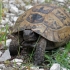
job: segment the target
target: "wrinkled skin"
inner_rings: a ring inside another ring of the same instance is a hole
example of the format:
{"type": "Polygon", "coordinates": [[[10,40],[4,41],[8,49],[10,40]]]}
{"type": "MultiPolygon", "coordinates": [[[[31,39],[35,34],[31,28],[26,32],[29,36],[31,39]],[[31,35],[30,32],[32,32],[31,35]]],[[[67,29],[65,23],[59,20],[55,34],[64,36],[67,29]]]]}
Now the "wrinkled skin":
{"type": "Polygon", "coordinates": [[[43,63],[44,60],[44,53],[45,53],[45,50],[47,46],[47,49],[48,49],[48,45],[49,45],[49,47],[51,49],[51,47],[53,46],[53,43],[48,41],[44,38],[35,33],[33,31],[30,30],[23,30],[23,31],[19,32],[19,35],[16,33],[12,35],[15,37],[12,39],[12,42],[11,42],[10,47],[9,46],[10,54],[11,56],[14,56],[17,55],[19,51],[19,46],[23,46],[22,49],[23,47],[34,47],[36,48],[34,53],[34,63],[35,65],[39,65],[43,63]],[[18,42],[18,39],[19,39],[19,42],[18,42]],[[37,43],[37,44],[36,43],[37,43]],[[49,43],[50,43],[50,44],[49,43]],[[36,45],[35,45],[36,44],[36,45]],[[52,45],[52,46],[51,46],[52,45]]]}

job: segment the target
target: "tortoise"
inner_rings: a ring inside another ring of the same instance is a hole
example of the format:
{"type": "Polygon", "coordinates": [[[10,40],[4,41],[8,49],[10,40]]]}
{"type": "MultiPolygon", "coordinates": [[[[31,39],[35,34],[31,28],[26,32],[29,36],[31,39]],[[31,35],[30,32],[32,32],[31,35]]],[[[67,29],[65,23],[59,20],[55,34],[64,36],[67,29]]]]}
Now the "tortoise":
{"type": "Polygon", "coordinates": [[[34,53],[34,61],[33,63],[37,65],[42,64],[44,62],[44,58],[45,50],[51,50],[66,44],[68,41],[69,43],[70,37],[70,18],[69,14],[65,9],[54,4],[40,4],[38,5],[37,5],[28,10],[24,13],[21,15],[20,16],[17,20],[14,26],[13,27],[12,33],[13,37],[13,39],[11,43],[10,44],[9,50],[11,55],[12,56],[13,56],[17,55],[19,47],[19,43],[22,46],[22,48],[25,47],[31,47],[35,48],[34,53]],[[19,42],[18,44],[18,40],[17,40],[19,37],[19,42]]]}

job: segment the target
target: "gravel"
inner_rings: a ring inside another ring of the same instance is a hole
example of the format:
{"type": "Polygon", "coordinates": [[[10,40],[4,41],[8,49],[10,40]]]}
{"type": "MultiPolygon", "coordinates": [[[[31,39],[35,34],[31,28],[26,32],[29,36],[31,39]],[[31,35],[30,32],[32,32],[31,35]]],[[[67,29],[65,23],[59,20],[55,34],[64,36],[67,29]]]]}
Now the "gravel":
{"type": "MultiPolygon", "coordinates": [[[[34,6],[34,5],[42,3],[45,3],[45,0],[3,0],[2,3],[3,1],[3,6],[2,6],[4,11],[3,12],[2,16],[3,14],[0,26],[0,28],[5,26],[7,23],[9,26],[13,26],[15,23],[18,17],[27,10],[34,6]]],[[[20,59],[17,58],[17,57],[14,59],[10,61],[6,62],[5,61],[11,58],[10,54],[8,49],[4,51],[4,49],[3,51],[5,52],[2,52],[2,50],[0,51],[0,57],[1,55],[0,60],[5,62],[0,62],[0,70],[47,70],[49,69],[40,68],[37,66],[32,66],[34,65],[28,66],[22,65],[23,61],[24,62],[22,58],[20,59]]],[[[69,0],[52,0],[52,4],[53,3],[59,4],[66,7],[66,9],[69,8],[70,10],[70,2],[67,1],[69,0]]],[[[61,68],[60,64],[57,63],[57,64],[54,63],[50,68],[49,70],[60,70],[60,66],[61,68]]],[[[9,40],[6,40],[6,46],[9,46],[9,45],[11,41],[11,39],[7,39],[9,40]]],[[[1,44],[0,43],[0,48],[1,50],[2,49],[5,47],[3,47],[1,48],[1,46],[1,45],[4,46],[5,46],[5,43],[4,42],[1,44]]],[[[66,68],[62,68],[62,70],[68,70],[66,68]]]]}

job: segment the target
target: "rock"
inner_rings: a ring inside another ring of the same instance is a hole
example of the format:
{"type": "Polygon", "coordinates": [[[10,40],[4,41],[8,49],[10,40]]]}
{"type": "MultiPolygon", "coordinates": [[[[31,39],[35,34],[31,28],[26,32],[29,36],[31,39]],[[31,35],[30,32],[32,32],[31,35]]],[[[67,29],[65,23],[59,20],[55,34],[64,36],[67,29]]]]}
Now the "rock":
{"type": "Polygon", "coordinates": [[[29,5],[25,6],[25,9],[27,10],[33,7],[32,5],[29,5]]]}
{"type": "Polygon", "coordinates": [[[0,61],[5,61],[11,58],[10,53],[8,48],[6,51],[5,49],[5,51],[1,57],[0,56],[0,61]]]}
{"type": "Polygon", "coordinates": [[[70,70],[70,69],[69,69],[62,67],[61,66],[61,70],[70,70]]]}
{"type": "Polygon", "coordinates": [[[7,67],[2,70],[20,70],[12,67],[11,67],[7,67]]]}
{"type": "Polygon", "coordinates": [[[6,48],[9,47],[10,43],[12,40],[13,39],[8,39],[7,38],[6,43],[5,45],[5,41],[1,41],[0,48],[0,49],[4,49],[6,46],[6,48]]]}
{"type": "Polygon", "coordinates": [[[61,70],[68,70],[65,68],[61,67],[61,70]]]}
{"type": "Polygon", "coordinates": [[[1,28],[6,26],[2,25],[4,24],[0,25],[0,30],[1,32],[1,28]]]}
{"type": "Polygon", "coordinates": [[[70,6],[67,7],[70,9],[70,6]]]}
{"type": "Polygon", "coordinates": [[[10,6],[9,9],[11,13],[17,14],[18,12],[18,8],[14,5],[12,4],[8,5],[10,6]]]}
{"type": "Polygon", "coordinates": [[[38,0],[33,0],[33,3],[38,3],[38,0]]]}
{"type": "Polygon", "coordinates": [[[3,2],[8,2],[8,0],[3,0],[3,2]]]}
{"type": "Polygon", "coordinates": [[[32,1],[30,0],[24,0],[24,2],[26,2],[30,3],[32,1]]]}
{"type": "Polygon", "coordinates": [[[4,18],[6,19],[2,19],[1,24],[5,25],[6,24],[9,22],[9,18],[4,18]]]}
{"type": "Polygon", "coordinates": [[[39,67],[38,67],[32,66],[34,67],[30,67],[30,70],[39,70],[39,67]]]}
{"type": "Polygon", "coordinates": [[[38,4],[43,3],[46,1],[44,0],[33,0],[33,3],[37,4],[38,2],[38,4]]]}
{"type": "Polygon", "coordinates": [[[44,0],[38,0],[38,3],[44,3],[46,1],[44,0]]]}
{"type": "Polygon", "coordinates": [[[3,6],[4,8],[8,9],[9,7],[8,3],[4,3],[3,6]]]}
{"type": "Polygon", "coordinates": [[[6,68],[5,67],[5,65],[4,64],[0,64],[0,69],[6,68]]]}
{"type": "Polygon", "coordinates": [[[6,46],[9,47],[10,43],[12,40],[13,39],[7,39],[6,42],[6,46]]]}
{"type": "Polygon", "coordinates": [[[50,69],[51,70],[60,70],[60,64],[56,63],[54,63],[50,69]]]}
{"type": "Polygon", "coordinates": [[[24,13],[26,11],[20,10],[19,11],[18,16],[24,13]]]}
{"type": "Polygon", "coordinates": [[[15,23],[15,21],[16,21],[18,17],[16,16],[11,16],[10,19],[11,22],[15,23]]]}
{"type": "Polygon", "coordinates": [[[59,2],[64,2],[64,0],[56,0],[59,2]]]}
{"type": "Polygon", "coordinates": [[[18,17],[14,17],[13,19],[15,23],[18,17]]]}
{"type": "Polygon", "coordinates": [[[16,59],[18,58],[14,59],[10,62],[14,62],[19,63],[21,62],[22,64],[23,60],[21,59],[16,59]]]}
{"type": "Polygon", "coordinates": [[[9,20],[8,26],[12,26],[16,23],[14,23],[10,21],[9,20]]]}
{"type": "Polygon", "coordinates": [[[0,55],[1,57],[2,53],[0,50],[0,55]]]}
{"type": "Polygon", "coordinates": [[[16,0],[12,0],[8,1],[10,3],[8,4],[12,4],[16,3],[16,0]]]}

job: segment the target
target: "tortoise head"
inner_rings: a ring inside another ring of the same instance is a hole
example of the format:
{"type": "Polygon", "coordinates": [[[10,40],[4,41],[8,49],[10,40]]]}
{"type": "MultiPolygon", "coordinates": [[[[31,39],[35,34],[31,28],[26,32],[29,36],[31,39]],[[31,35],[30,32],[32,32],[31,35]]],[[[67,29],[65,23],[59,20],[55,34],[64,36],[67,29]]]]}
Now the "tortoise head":
{"type": "Polygon", "coordinates": [[[34,32],[33,31],[29,29],[25,29],[23,32],[23,37],[24,41],[30,42],[31,41],[32,42],[37,40],[39,35],[34,32]]]}

